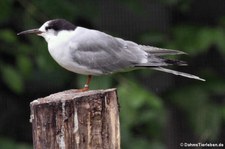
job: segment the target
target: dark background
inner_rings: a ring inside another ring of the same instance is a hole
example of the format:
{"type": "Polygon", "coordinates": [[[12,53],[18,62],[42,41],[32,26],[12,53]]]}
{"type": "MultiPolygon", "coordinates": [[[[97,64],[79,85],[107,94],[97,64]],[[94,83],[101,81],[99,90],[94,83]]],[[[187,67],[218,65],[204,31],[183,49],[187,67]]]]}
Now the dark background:
{"type": "Polygon", "coordinates": [[[47,20],[58,18],[64,18],[77,25],[95,29],[142,44],[174,49],[185,51],[190,54],[177,57],[190,63],[188,67],[173,67],[173,69],[198,75],[206,80],[206,82],[199,81],[150,70],[139,70],[131,72],[116,74],[111,76],[95,77],[91,85],[91,89],[97,89],[117,87],[118,91],[120,104],[122,148],[127,149],[171,149],[180,148],[180,143],[225,143],[225,61],[224,57],[225,51],[225,0],[219,0],[96,0],[88,0],[82,1],[62,0],[0,0],[0,7],[0,149],[32,149],[32,138],[31,125],[29,121],[29,104],[32,100],[63,90],[83,87],[86,77],[69,72],[57,65],[48,53],[46,42],[42,38],[30,35],[17,37],[16,33],[28,29],[40,27],[47,20]]]}

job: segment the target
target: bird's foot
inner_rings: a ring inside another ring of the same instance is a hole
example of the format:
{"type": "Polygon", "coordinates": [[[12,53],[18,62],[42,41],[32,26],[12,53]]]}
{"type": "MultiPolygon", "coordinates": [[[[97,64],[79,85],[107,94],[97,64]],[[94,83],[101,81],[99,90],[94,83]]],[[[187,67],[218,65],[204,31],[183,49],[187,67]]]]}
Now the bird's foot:
{"type": "Polygon", "coordinates": [[[77,92],[84,92],[89,90],[89,86],[86,84],[85,84],[84,88],[82,88],[75,91],[77,92]]]}
{"type": "Polygon", "coordinates": [[[92,78],[92,76],[90,75],[88,75],[88,78],[85,85],[84,84],[84,88],[79,89],[75,91],[76,93],[88,91],[89,89],[89,85],[92,78]]]}

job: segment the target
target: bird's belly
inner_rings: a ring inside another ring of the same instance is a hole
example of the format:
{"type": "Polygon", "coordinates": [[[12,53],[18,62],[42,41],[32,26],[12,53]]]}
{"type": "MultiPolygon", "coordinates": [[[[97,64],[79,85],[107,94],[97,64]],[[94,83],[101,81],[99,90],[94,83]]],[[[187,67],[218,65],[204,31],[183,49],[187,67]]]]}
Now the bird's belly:
{"type": "Polygon", "coordinates": [[[63,59],[62,61],[57,61],[59,64],[60,65],[66,69],[73,72],[80,74],[87,75],[100,75],[103,73],[97,70],[89,69],[89,68],[84,66],[80,66],[80,65],[76,63],[71,60],[72,61],[66,61],[66,63],[63,59]]]}
{"type": "Polygon", "coordinates": [[[70,55],[69,48],[67,49],[69,50],[65,50],[68,48],[60,49],[55,49],[49,48],[49,52],[50,54],[57,63],[64,68],[68,70],[79,74],[90,75],[101,75],[102,73],[101,71],[97,70],[91,69],[87,67],[80,65],[74,61],[73,60],[70,55]]]}

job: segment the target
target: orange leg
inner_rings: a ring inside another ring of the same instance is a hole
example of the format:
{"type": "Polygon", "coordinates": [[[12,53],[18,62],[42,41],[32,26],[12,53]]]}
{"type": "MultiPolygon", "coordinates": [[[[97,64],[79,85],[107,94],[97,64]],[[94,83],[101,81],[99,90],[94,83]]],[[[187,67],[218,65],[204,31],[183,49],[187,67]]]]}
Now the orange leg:
{"type": "Polygon", "coordinates": [[[89,90],[89,85],[91,81],[92,77],[92,75],[88,75],[88,78],[84,86],[84,88],[78,90],[78,92],[84,92],[89,90]]]}

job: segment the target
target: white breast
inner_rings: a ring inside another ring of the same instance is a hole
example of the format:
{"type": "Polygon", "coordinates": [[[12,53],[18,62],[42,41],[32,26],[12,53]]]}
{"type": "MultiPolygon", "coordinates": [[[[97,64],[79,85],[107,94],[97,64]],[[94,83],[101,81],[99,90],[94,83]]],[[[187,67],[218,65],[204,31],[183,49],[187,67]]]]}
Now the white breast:
{"type": "Polygon", "coordinates": [[[57,63],[64,68],[70,71],[81,74],[88,75],[98,75],[102,74],[101,71],[96,70],[92,70],[87,67],[83,66],[80,65],[73,61],[70,54],[72,53],[70,52],[75,52],[76,50],[76,44],[78,44],[74,42],[73,45],[73,49],[70,48],[70,41],[74,41],[76,40],[71,40],[72,38],[76,38],[76,36],[78,37],[83,28],[77,28],[76,30],[72,32],[70,31],[60,31],[57,36],[48,41],[48,49],[50,54],[57,63]],[[72,50],[74,51],[71,51],[72,50]]]}

